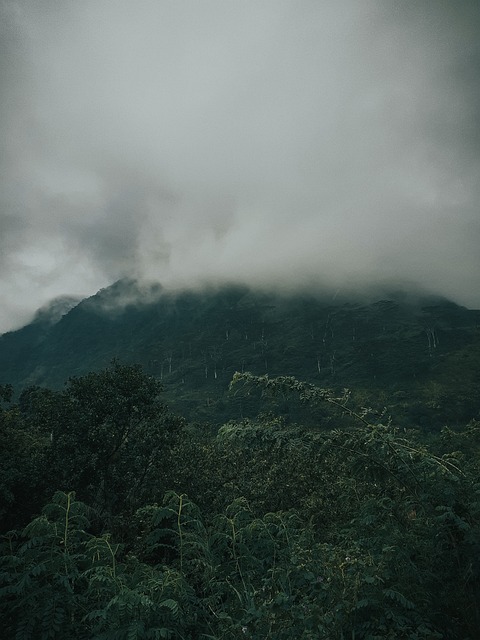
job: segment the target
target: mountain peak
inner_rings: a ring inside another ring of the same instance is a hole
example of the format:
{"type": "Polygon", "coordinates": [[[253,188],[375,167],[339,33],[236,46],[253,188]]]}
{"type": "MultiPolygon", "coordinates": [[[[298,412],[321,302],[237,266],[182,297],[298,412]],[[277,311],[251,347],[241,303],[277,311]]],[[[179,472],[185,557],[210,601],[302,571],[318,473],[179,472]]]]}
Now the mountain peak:
{"type": "Polygon", "coordinates": [[[80,297],[64,295],[55,298],[51,300],[38,309],[33,319],[32,324],[43,324],[54,325],[65,315],[78,304],[81,302],[82,298],[80,297]]]}

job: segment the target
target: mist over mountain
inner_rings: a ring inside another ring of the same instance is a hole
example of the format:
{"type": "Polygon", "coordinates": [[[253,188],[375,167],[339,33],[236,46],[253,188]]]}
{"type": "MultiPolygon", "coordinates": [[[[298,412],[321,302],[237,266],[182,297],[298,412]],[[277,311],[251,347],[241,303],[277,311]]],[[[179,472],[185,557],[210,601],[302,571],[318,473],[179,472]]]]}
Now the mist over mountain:
{"type": "Polygon", "coordinates": [[[75,306],[81,301],[81,298],[72,296],[60,296],[47,303],[37,310],[33,319],[33,324],[51,325],[55,324],[75,306]]]}
{"type": "Polygon", "coordinates": [[[480,470],[480,1],[469,0],[0,0],[0,522],[0,621],[6,638],[268,638],[476,638],[480,627],[480,517],[478,493],[480,470]]]}
{"type": "Polygon", "coordinates": [[[480,307],[479,134],[480,3],[473,1],[396,2],[373,0],[199,2],[72,0],[4,0],[1,4],[2,87],[0,116],[2,165],[0,189],[0,332],[25,325],[43,303],[62,294],[85,297],[123,277],[161,284],[170,290],[236,283],[276,291],[356,291],[403,288],[429,291],[470,307],[480,307]]]}
{"type": "MultiPolygon", "coordinates": [[[[79,377],[108,367],[114,359],[124,363],[140,363],[146,372],[160,380],[170,406],[191,420],[216,424],[257,414],[260,409],[260,397],[241,397],[229,392],[229,385],[236,371],[272,377],[288,375],[340,393],[346,388],[352,389],[357,406],[372,406],[381,411],[386,407],[397,423],[431,430],[475,418],[480,410],[477,390],[480,370],[480,311],[473,311],[442,298],[398,292],[386,298],[346,297],[341,292],[335,295],[286,294],[254,290],[244,286],[212,287],[178,292],[123,279],[81,301],[63,300],[40,312],[32,324],[0,336],[0,384],[12,383],[17,393],[33,385],[61,389],[71,376],[79,377]]],[[[290,420],[306,419],[300,405],[277,400],[270,405],[262,400],[263,411],[269,407],[290,420]]]]}

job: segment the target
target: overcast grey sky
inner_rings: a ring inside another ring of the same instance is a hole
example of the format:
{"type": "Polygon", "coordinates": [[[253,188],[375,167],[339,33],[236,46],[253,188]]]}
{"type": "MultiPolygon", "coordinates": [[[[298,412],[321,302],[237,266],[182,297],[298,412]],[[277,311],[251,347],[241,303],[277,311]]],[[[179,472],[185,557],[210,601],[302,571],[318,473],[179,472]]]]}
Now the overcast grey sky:
{"type": "Polygon", "coordinates": [[[89,295],[124,275],[134,275],[175,287],[234,280],[262,286],[355,288],[374,283],[423,287],[472,307],[480,307],[480,132],[480,1],[453,0],[1,0],[1,38],[0,333],[25,323],[44,301],[61,294],[89,295]]]}

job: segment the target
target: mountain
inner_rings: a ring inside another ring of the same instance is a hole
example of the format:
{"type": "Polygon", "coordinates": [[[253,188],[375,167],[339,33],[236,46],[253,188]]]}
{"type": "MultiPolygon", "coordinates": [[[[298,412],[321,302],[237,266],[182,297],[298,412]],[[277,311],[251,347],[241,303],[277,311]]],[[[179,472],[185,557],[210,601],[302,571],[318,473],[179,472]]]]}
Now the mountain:
{"type": "MultiPolygon", "coordinates": [[[[435,429],[447,423],[466,422],[480,413],[480,311],[465,308],[443,299],[395,294],[380,300],[351,300],[329,297],[267,293],[236,286],[200,291],[165,292],[159,285],[144,287],[131,280],[122,280],[82,301],[69,298],[58,300],[39,311],[32,324],[0,336],[0,383],[12,383],[17,391],[32,385],[60,388],[68,378],[104,368],[114,359],[142,364],[146,371],[162,380],[168,403],[191,420],[218,423],[252,414],[258,409],[257,398],[229,394],[228,385],[235,371],[249,371],[258,375],[291,375],[322,387],[352,390],[354,402],[383,411],[384,406],[401,425],[435,429]]],[[[282,412],[286,419],[295,419],[301,408],[285,397],[272,403],[272,409],[282,412]]]]}

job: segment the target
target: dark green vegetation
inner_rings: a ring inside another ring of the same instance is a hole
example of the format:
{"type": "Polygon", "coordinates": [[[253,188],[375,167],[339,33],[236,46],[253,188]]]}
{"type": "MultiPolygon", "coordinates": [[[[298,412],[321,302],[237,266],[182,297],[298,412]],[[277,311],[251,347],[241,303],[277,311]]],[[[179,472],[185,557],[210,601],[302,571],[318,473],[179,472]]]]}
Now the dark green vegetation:
{"type": "Polygon", "coordinates": [[[10,386],[1,387],[0,509],[2,518],[0,600],[2,638],[20,640],[136,640],[164,638],[191,640],[404,639],[475,640],[480,626],[480,422],[428,432],[397,427],[385,417],[375,417],[346,394],[340,396],[290,377],[269,377],[238,373],[233,377],[231,394],[246,401],[252,395],[268,408],[297,402],[309,419],[302,426],[273,413],[225,424],[217,430],[177,418],[165,405],[158,380],[143,373],[139,366],[114,364],[105,370],[71,379],[62,390],[27,388],[14,402],[10,386]]]}
{"type": "MultiPolygon", "coordinates": [[[[242,398],[227,393],[228,385],[235,371],[250,371],[258,375],[291,375],[319,386],[338,390],[350,388],[358,405],[364,404],[394,414],[398,425],[419,426],[426,430],[440,429],[444,424],[464,424],[477,416],[480,408],[480,311],[472,311],[441,299],[411,298],[399,295],[373,302],[347,301],[342,298],[268,295],[238,287],[194,293],[170,293],[159,290],[142,290],[133,282],[122,281],[75,306],[62,316],[61,303],[40,313],[34,322],[20,330],[0,336],[0,383],[12,383],[17,391],[35,384],[60,390],[68,378],[104,368],[116,357],[123,362],[141,363],[145,371],[163,381],[165,399],[173,409],[188,419],[220,425],[229,420],[255,416],[267,407],[256,397],[242,398]]],[[[277,406],[287,421],[309,421],[311,416],[292,399],[277,406]]],[[[74,303],[65,300],[65,311],[74,303]]]]}
{"type": "Polygon", "coordinates": [[[14,639],[204,639],[431,639],[475,640],[480,628],[480,393],[480,314],[443,300],[397,297],[373,302],[260,294],[238,287],[200,293],[140,292],[135,282],[121,282],[78,304],[69,299],[43,310],[29,326],[0,337],[0,505],[1,529],[0,609],[2,637],[14,639]]]}

